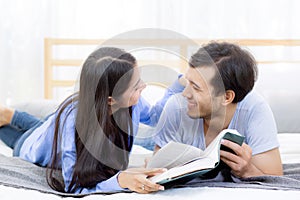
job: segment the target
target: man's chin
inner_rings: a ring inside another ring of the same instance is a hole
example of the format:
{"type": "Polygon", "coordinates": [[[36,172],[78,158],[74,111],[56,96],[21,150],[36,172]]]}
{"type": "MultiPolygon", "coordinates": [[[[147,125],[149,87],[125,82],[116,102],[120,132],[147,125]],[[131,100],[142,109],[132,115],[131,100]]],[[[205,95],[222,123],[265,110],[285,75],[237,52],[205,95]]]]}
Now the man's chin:
{"type": "Polygon", "coordinates": [[[197,119],[201,117],[200,114],[196,113],[193,113],[188,111],[187,114],[190,118],[195,119],[197,119]]]}

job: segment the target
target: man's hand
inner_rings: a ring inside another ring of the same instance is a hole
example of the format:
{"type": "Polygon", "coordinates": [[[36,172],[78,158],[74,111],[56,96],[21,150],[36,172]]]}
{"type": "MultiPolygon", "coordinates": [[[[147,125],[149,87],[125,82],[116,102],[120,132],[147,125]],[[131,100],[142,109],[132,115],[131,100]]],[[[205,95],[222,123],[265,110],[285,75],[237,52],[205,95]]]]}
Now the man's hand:
{"type": "Polygon", "coordinates": [[[243,143],[242,146],[228,140],[222,140],[222,144],[227,147],[233,150],[236,154],[236,155],[232,153],[225,151],[221,150],[220,154],[221,158],[221,160],[227,164],[232,170],[232,173],[237,176],[243,178],[252,176],[256,176],[263,175],[263,172],[258,169],[252,162],[252,149],[247,144],[243,143]]]}

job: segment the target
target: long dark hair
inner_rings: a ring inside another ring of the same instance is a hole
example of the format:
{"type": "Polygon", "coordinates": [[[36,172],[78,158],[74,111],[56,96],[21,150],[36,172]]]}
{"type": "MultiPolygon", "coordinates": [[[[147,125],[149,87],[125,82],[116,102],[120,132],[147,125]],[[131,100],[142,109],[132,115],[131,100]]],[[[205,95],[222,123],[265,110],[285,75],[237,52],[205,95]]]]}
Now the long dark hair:
{"type": "Polygon", "coordinates": [[[64,183],[57,178],[57,174],[61,174],[59,167],[61,157],[58,151],[62,135],[60,124],[64,124],[62,120],[66,120],[73,109],[77,109],[75,127],[76,161],[74,167],[71,181],[66,192],[72,193],[79,188],[91,188],[96,186],[96,184],[113,176],[119,171],[127,168],[129,160],[129,151],[131,150],[133,138],[132,133],[132,122],[131,118],[132,112],[132,108],[121,108],[112,114],[111,106],[108,103],[108,99],[114,95],[115,100],[120,98],[127,88],[132,76],[133,68],[136,63],[135,57],[121,49],[110,47],[102,47],[93,52],[84,63],[81,71],[79,92],[66,99],[58,109],[56,118],[51,160],[48,168],[47,177],[48,184],[54,189],[58,191],[65,192],[64,183]],[[61,119],[62,113],[67,111],[65,119],[61,119]],[[73,105],[71,109],[65,109],[73,105]]]}

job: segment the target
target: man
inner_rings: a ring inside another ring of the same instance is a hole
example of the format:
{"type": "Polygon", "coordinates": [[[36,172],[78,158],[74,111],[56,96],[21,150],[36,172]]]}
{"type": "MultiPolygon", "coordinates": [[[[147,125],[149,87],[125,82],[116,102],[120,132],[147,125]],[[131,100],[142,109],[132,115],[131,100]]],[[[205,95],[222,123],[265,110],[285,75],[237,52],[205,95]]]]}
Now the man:
{"type": "Polygon", "coordinates": [[[235,129],[242,135],[245,136],[245,141],[242,146],[236,144],[227,140],[223,140],[222,144],[232,149],[237,155],[222,150],[220,154],[222,160],[231,168],[231,172],[236,176],[241,178],[264,175],[282,175],[282,165],[279,150],[279,144],[277,138],[277,130],[274,118],[270,108],[263,98],[252,90],[257,76],[257,68],[255,60],[248,52],[233,44],[212,42],[200,48],[191,58],[189,62],[189,67],[185,75],[187,82],[186,87],[182,94],[172,97],[167,104],[156,129],[157,133],[155,140],[156,144],[155,151],[159,150],[163,146],[171,140],[192,145],[204,150],[221,131],[226,128],[235,129]]]}

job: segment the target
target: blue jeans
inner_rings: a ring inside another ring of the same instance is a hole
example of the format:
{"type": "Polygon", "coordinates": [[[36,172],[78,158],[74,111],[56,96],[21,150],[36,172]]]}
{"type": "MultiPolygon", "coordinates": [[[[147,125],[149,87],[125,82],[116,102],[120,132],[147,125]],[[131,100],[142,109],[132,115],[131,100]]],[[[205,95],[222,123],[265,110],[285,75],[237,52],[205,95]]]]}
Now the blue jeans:
{"type": "MultiPolygon", "coordinates": [[[[19,153],[23,143],[29,137],[31,133],[43,123],[50,115],[48,116],[43,120],[37,118],[25,112],[23,112],[15,111],[14,115],[10,124],[2,127],[0,127],[0,139],[8,146],[14,150],[13,153],[14,156],[19,156],[19,153]]],[[[153,138],[145,137],[136,137],[134,141],[135,146],[136,145],[140,145],[149,150],[153,150],[155,145],[155,142],[151,139],[153,138]]],[[[145,135],[151,135],[151,133],[142,133],[145,135]]]]}
{"type": "Polygon", "coordinates": [[[15,111],[11,123],[2,127],[0,127],[0,139],[8,146],[14,150],[14,155],[17,156],[19,155],[19,151],[23,143],[28,136],[39,126],[43,123],[43,121],[25,112],[23,112],[15,111]]]}

